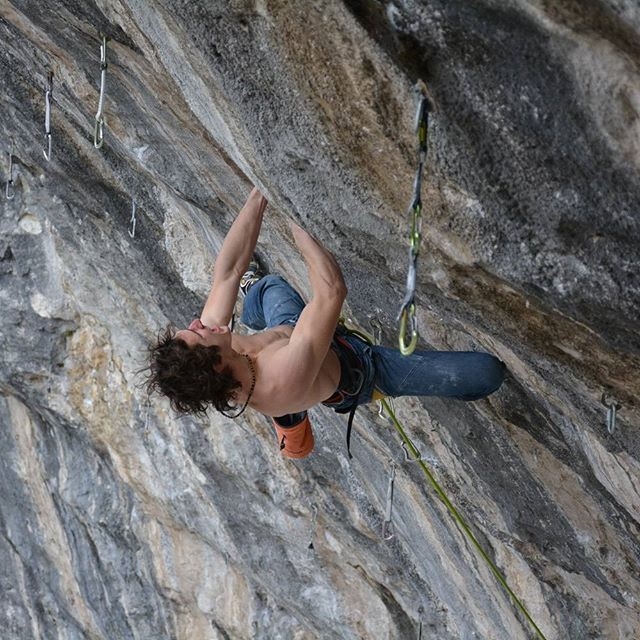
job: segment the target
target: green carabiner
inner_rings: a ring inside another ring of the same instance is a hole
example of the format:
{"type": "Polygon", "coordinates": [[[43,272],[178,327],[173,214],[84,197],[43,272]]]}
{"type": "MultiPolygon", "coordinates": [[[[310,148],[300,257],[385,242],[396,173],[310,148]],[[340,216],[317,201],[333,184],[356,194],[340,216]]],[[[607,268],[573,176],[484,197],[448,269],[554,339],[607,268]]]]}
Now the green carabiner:
{"type": "Polygon", "coordinates": [[[399,349],[402,355],[407,356],[412,354],[416,348],[418,337],[415,314],[415,304],[411,303],[401,311],[400,317],[399,340],[399,349]],[[408,319],[411,327],[411,339],[408,344],[406,343],[407,331],[407,323],[408,319]]]}

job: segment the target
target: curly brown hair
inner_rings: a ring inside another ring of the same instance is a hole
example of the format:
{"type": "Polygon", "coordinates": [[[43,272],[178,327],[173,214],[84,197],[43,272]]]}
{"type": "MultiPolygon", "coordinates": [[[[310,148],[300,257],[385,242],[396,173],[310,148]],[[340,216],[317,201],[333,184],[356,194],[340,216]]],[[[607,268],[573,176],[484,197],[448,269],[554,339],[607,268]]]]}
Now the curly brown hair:
{"type": "Polygon", "coordinates": [[[175,329],[169,325],[159,336],[156,343],[149,346],[149,363],[147,373],[146,388],[149,393],[156,391],[168,397],[173,409],[179,412],[199,415],[206,414],[207,408],[212,404],[219,411],[225,413],[234,407],[229,403],[235,399],[235,391],[242,385],[233,376],[228,366],[219,372],[214,369],[221,361],[219,347],[198,345],[190,346],[183,341],[175,338],[175,329]]]}

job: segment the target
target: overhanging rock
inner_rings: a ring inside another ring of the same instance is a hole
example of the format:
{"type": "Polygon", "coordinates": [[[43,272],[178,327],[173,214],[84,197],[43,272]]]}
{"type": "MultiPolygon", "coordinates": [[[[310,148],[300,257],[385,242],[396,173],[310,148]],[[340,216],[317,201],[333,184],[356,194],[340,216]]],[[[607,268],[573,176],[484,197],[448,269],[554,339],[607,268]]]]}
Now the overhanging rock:
{"type": "Polygon", "coordinates": [[[4,0],[0,5],[0,139],[4,177],[0,245],[2,348],[0,415],[2,446],[0,621],[4,638],[405,638],[417,635],[441,638],[532,638],[535,634],[414,465],[403,464],[398,438],[373,407],[357,412],[351,462],[344,446],[345,419],[321,407],[313,411],[317,451],[297,463],[280,459],[268,419],[248,411],[242,420],[178,418],[160,398],[147,399],[140,385],[146,343],[167,323],[185,324],[199,311],[208,290],[212,261],[252,182],[271,200],[259,247],[269,265],[306,293],[305,268],[289,237],[286,219],[295,218],[337,254],[350,290],[346,315],[367,330],[380,322],[385,343],[394,345],[407,265],[408,206],[416,164],[413,82],[424,79],[435,101],[424,190],[424,223],[417,295],[421,348],[490,350],[506,362],[510,373],[502,389],[485,401],[466,403],[432,398],[397,400],[395,409],[439,481],[547,638],[634,638],[640,625],[639,584],[639,314],[640,15],[633,1],[578,3],[530,1],[276,1],[4,0]],[[94,148],[93,132],[100,96],[100,35],[108,36],[103,148],[94,148]],[[390,458],[398,462],[393,505],[394,539],[381,540],[390,458]],[[43,157],[44,93],[52,70],[51,161],[43,157]],[[621,405],[613,433],[608,433],[602,396],[621,405]],[[133,200],[136,204],[136,234],[129,234],[133,200]],[[8,179],[16,197],[3,198],[8,179]]]}

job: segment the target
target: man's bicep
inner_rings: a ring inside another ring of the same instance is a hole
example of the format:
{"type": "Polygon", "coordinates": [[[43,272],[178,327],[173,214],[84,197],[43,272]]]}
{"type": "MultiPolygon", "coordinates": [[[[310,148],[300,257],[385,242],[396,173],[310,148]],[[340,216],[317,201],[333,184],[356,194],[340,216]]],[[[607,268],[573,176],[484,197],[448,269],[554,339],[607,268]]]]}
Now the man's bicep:
{"type": "Polygon", "coordinates": [[[334,335],[342,304],[342,300],[338,298],[330,299],[316,297],[307,304],[295,326],[290,338],[289,347],[292,353],[305,360],[305,365],[309,371],[308,376],[314,380],[325,358],[334,335]]]}

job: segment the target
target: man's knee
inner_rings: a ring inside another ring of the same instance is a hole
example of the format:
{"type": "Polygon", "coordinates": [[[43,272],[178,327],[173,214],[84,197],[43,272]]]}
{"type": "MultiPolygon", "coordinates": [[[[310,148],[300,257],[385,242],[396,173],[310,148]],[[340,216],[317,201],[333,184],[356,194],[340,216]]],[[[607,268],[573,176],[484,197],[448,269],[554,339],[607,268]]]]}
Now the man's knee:
{"type": "Polygon", "coordinates": [[[482,361],[478,375],[478,388],[473,392],[459,396],[457,398],[466,401],[474,401],[488,396],[498,390],[501,386],[504,380],[506,373],[506,364],[498,358],[488,353],[477,354],[482,357],[482,361]]]}
{"type": "Polygon", "coordinates": [[[490,390],[487,394],[492,393],[498,390],[504,381],[507,369],[505,363],[495,356],[491,356],[491,363],[488,368],[489,370],[488,378],[490,390]]]}

